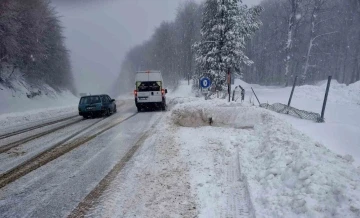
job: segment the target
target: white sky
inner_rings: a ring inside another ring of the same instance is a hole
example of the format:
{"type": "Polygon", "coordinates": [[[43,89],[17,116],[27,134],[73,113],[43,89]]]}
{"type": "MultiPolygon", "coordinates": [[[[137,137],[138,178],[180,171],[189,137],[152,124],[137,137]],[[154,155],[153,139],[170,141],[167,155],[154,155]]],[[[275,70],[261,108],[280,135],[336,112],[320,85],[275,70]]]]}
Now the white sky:
{"type": "MultiPolygon", "coordinates": [[[[99,92],[107,92],[119,73],[122,60],[128,50],[132,47],[150,38],[157,26],[163,21],[172,21],[175,17],[177,8],[180,3],[187,0],[90,0],[52,0],[61,18],[67,47],[70,51],[72,65],[77,87],[79,92],[89,92],[94,93],[99,92]],[[83,2],[78,4],[75,2],[83,2]]],[[[261,1],[259,0],[243,0],[244,4],[254,5],[261,1]]],[[[201,2],[201,0],[196,0],[196,2],[201,2]]]]}

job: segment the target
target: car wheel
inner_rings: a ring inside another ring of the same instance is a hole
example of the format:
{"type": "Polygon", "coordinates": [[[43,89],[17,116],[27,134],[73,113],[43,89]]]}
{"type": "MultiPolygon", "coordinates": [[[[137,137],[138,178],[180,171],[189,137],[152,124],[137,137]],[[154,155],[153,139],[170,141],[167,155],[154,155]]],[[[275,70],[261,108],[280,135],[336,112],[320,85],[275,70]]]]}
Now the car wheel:
{"type": "Polygon", "coordinates": [[[110,108],[109,108],[106,113],[106,116],[110,116],[111,115],[111,111],[110,108]]]}
{"type": "Polygon", "coordinates": [[[89,117],[85,115],[84,116],[83,114],[83,118],[86,119],[89,117]]]}
{"type": "Polygon", "coordinates": [[[117,108],[115,104],[114,113],[116,113],[117,112],[117,108]]]}
{"type": "Polygon", "coordinates": [[[141,112],[141,108],[139,107],[137,107],[137,111],[140,112],[141,112]]]}

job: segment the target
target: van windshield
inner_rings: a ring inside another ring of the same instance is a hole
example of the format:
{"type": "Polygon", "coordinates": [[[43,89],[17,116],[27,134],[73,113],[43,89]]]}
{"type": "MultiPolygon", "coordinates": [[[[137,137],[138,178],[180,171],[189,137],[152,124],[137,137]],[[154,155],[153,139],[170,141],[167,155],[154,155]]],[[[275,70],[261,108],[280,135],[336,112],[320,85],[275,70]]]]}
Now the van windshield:
{"type": "Polygon", "coordinates": [[[161,82],[151,81],[147,81],[149,82],[142,82],[138,83],[138,87],[137,87],[139,92],[157,91],[161,91],[161,82]]]}
{"type": "Polygon", "coordinates": [[[101,101],[100,102],[100,97],[98,96],[90,96],[86,97],[82,97],[80,100],[80,104],[87,104],[100,103],[101,101]]]}

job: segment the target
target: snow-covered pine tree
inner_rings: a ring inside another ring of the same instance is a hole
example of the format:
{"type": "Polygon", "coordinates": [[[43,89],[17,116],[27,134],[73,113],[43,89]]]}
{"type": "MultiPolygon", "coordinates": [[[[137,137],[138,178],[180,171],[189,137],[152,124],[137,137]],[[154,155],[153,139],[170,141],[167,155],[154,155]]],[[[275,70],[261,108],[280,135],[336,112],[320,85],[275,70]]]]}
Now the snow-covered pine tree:
{"type": "Polygon", "coordinates": [[[261,11],[261,7],[257,7],[248,9],[247,6],[243,5],[241,0],[206,0],[202,19],[201,36],[201,40],[194,45],[196,56],[196,63],[198,68],[201,72],[201,76],[205,75],[210,77],[215,84],[220,88],[226,86],[226,75],[229,69],[236,74],[241,75],[240,69],[242,64],[251,64],[251,62],[244,53],[246,40],[259,28],[260,24],[258,17],[261,11]]]}

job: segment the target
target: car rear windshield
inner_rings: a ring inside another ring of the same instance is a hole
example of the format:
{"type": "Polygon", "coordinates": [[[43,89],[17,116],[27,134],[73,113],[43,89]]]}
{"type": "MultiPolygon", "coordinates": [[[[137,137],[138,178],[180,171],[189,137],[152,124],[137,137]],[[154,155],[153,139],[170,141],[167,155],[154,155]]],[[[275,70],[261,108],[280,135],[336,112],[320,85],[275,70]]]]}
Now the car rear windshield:
{"type": "Polygon", "coordinates": [[[90,104],[97,103],[101,103],[100,97],[98,96],[89,96],[87,97],[82,97],[80,100],[80,104],[90,104]]]}
{"type": "Polygon", "coordinates": [[[156,91],[161,91],[161,82],[151,81],[147,81],[149,82],[137,82],[137,87],[139,92],[156,91]]]}

